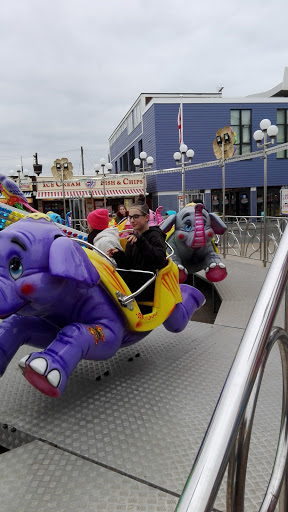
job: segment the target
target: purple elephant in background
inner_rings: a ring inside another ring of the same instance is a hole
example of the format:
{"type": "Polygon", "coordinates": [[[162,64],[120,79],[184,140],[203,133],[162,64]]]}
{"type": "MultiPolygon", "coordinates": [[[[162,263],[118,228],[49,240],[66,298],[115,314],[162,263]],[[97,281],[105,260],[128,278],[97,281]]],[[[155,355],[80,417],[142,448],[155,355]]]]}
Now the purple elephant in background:
{"type": "Polygon", "coordinates": [[[167,241],[175,251],[172,258],[179,268],[179,282],[185,281],[188,273],[194,273],[204,269],[206,273],[206,278],[212,282],[217,282],[223,280],[227,275],[227,271],[225,266],[221,261],[220,256],[215,251],[212,242],[215,233],[222,234],[226,231],[227,227],[220,217],[213,213],[208,213],[204,208],[203,204],[199,203],[195,204],[192,203],[183,208],[178,214],[171,215],[160,225],[160,229],[167,234],[175,224],[175,230],[167,241]]]}
{"type": "MultiPolygon", "coordinates": [[[[48,396],[57,397],[61,395],[65,388],[70,375],[81,359],[102,360],[110,358],[122,347],[136,342],[145,337],[149,332],[133,332],[128,330],[123,313],[100,282],[100,275],[82,247],[76,242],[65,236],[61,230],[48,216],[38,213],[30,215],[0,231],[0,316],[3,320],[0,325],[0,376],[3,376],[8,364],[21,345],[26,344],[41,349],[26,356],[19,362],[19,366],[27,380],[37,389],[48,396]]],[[[181,286],[182,302],[177,304],[163,325],[172,332],[178,332],[184,329],[194,311],[201,306],[204,298],[200,291],[186,285],[181,286]]]]}

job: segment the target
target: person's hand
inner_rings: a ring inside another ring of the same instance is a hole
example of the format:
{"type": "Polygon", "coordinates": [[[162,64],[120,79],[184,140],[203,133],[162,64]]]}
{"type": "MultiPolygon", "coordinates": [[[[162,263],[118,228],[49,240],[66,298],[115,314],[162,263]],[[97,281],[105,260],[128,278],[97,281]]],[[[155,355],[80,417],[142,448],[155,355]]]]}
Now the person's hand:
{"type": "Polygon", "coordinates": [[[127,238],[127,243],[130,243],[132,245],[137,242],[137,236],[133,233],[132,233],[128,235],[127,238]]]}
{"type": "Polygon", "coordinates": [[[113,258],[113,255],[119,251],[117,248],[109,248],[107,251],[107,255],[111,258],[113,258]]]}

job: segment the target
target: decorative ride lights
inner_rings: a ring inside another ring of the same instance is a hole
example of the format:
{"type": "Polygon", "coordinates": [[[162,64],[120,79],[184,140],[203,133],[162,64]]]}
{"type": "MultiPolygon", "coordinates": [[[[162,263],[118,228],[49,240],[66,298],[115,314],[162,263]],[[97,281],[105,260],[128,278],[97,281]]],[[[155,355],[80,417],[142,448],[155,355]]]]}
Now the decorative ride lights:
{"type": "Polygon", "coordinates": [[[103,157],[99,160],[99,164],[95,164],[94,167],[95,172],[98,177],[99,172],[103,175],[103,179],[102,177],[103,183],[103,190],[104,204],[104,208],[106,208],[106,193],[105,184],[106,174],[109,174],[111,171],[113,167],[113,165],[109,162],[106,163],[106,161],[103,157]]]}
{"type": "Polygon", "coordinates": [[[182,189],[183,203],[183,207],[185,207],[185,166],[190,165],[194,156],[194,152],[192,149],[188,149],[187,145],[185,144],[181,144],[180,147],[180,152],[175,152],[173,156],[174,159],[176,163],[176,165],[181,165],[182,167],[181,171],[182,179],[182,189]],[[188,159],[188,161],[185,161],[185,155],[188,159]]]}
{"type": "Polygon", "coordinates": [[[143,183],[144,195],[146,201],[146,183],[145,170],[147,170],[151,168],[154,162],[154,157],[150,156],[147,157],[147,153],[144,151],[142,151],[139,156],[139,158],[135,158],[133,162],[136,168],[136,170],[141,169],[143,173],[143,183]],[[147,163],[147,167],[145,167],[145,162],[147,163]]]}
{"type": "Polygon", "coordinates": [[[264,198],[263,229],[264,234],[263,251],[264,253],[263,262],[265,268],[268,260],[267,253],[267,238],[266,240],[267,232],[267,155],[266,151],[269,145],[274,144],[275,139],[278,133],[278,127],[275,125],[271,125],[271,121],[268,119],[263,119],[260,123],[260,127],[261,129],[254,132],[253,137],[257,144],[257,147],[263,147],[264,173],[264,198]],[[267,136],[269,136],[271,140],[269,142],[267,136]],[[264,138],[263,144],[261,143],[264,138]]]}

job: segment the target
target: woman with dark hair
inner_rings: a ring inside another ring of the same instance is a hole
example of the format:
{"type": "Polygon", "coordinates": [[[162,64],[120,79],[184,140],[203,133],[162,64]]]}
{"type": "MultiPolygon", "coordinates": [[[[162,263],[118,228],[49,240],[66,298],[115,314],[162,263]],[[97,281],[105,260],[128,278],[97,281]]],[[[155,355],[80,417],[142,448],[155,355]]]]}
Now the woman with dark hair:
{"type": "MultiPolygon", "coordinates": [[[[153,272],[167,266],[166,253],[166,246],[165,242],[166,236],[157,225],[149,227],[148,223],[149,219],[149,209],[147,204],[139,201],[132,205],[129,211],[129,218],[133,232],[127,236],[126,252],[120,251],[115,247],[107,251],[108,256],[115,259],[118,267],[124,269],[144,270],[153,272]]],[[[126,273],[122,276],[132,292],[135,291],[143,285],[143,278],[147,282],[147,275],[139,273],[126,273]]],[[[154,287],[149,286],[146,290],[143,291],[139,297],[142,300],[153,300],[154,292],[154,287]]]]}
{"type": "Polygon", "coordinates": [[[119,206],[118,204],[118,211],[117,211],[115,220],[118,225],[122,220],[128,216],[128,212],[127,212],[124,204],[120,204],[119,206]]]}
{"type": "Polygon", "coordinates": [[[132,205],[129,211],[129,218],[133,232],[128,235],[125,252],[120,252],[117,248],[109,249],[108,255],[116,260],[117,264],[120,268],[153,271],[158,270],[167,265],[166,254],[166,246],[165,242],[166,236],[157,225],[149,227],[148,223],[149,219],[149,209],[147,204],[139,201],[132,205]]]}

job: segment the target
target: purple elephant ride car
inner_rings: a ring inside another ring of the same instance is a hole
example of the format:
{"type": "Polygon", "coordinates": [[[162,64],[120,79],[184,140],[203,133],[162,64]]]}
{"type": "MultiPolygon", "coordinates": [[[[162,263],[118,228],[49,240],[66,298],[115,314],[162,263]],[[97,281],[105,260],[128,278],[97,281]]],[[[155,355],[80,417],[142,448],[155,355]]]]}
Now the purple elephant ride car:
{"type": "Polygon", "coordinates": [[[73,370],[81,359],[100,360],[111,358],[120,348],[141,340],[155,327],[162,323],[170,332],[179,332],[185,328],[192,314],[203,304],[204,298],[201,292],[190,286],[178,284],[178,270],[171,258],[155,279],[155,290],[154,301],[149,314],[142,314],[138,304],[128,287],[109,260],[89,249],[84,248],[77,242],[66,237],[61,230],[47,215],[34,213],[0,231],[0,316],[3,320],[0,325],[0,377],[4,374],[7,366],[19,347],[24,344],[40,349],[21,359],[19,366],[27,380],[37,389],[48,396],[57,397],[61,395],[73,370]]]}
{"type": "Polygon", "coordinates": [[[227,275],[227,271],[219,256],[215,251],[212,241],[215,234],[224,234],[227,228],[226,224],[216,214],[207,212],[201,203],[191,204],[185,206],[177,215],[171,215],[160,225],[160,229],[167,234],[175,225],[175,230],[168,239],[168,243],[174,250],[173,260],[177,265],[179,269],[179,282],[185,281],[188,273],[194,273],[204,269],[206,273],[206,278],[212,282],[217,282],[223,280],[227,275]]]}

